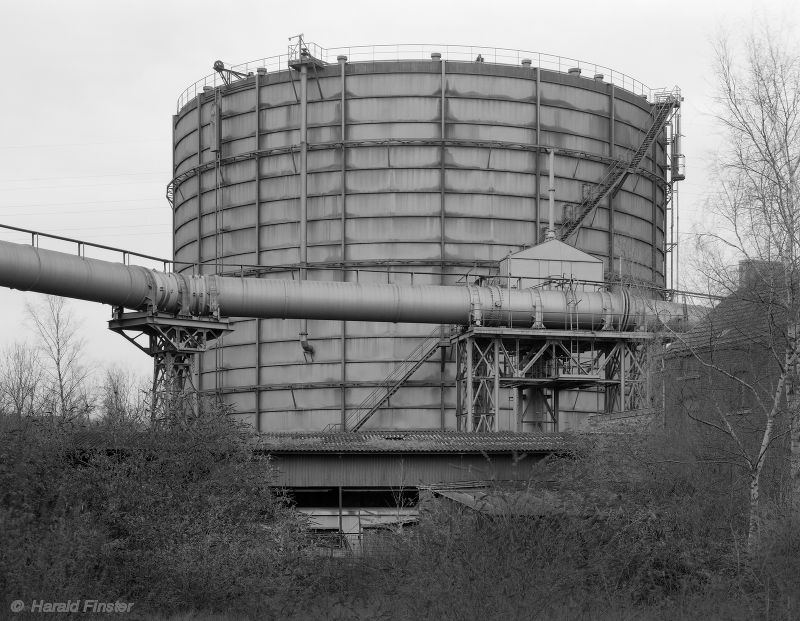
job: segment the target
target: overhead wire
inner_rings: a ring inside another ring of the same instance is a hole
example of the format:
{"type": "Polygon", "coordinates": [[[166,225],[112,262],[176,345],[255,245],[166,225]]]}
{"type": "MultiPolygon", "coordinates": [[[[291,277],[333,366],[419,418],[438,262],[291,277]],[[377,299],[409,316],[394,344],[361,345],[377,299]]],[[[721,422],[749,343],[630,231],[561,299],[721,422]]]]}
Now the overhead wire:
{"type": "Polygon", "coordinates": [[[74,205],[108,204],[113,203],[144,202],[153,202],[157,201],[163,203],[165,202],[163,196],[158,198],[123,199],[88,201],[58,202],[38,203],[22,203],[11,205],[4,205],[0,204],[0,209],[6,208],[9,209],[22,209],[30,207],[45,206],[74,205]]]}
{"type": "MultiPolygon", "coordinates": [[[[128,181],[126,182],[116,182],[92,184],[60,185],[38,185],[11,187],[0,187],[0,190],[9,191],[26,190],[49,189],[67,190],[75,188],[82,188],[101,187],[127,185],[140,185],[146,183],[142,181],[128,181]]],[[[148,183],[155,183],[157,181],[147,182],[148,183]]]]}
{"type": "Polygon", "coordinates": [[[119,177],[128,176],[163,176],[163,171],[155,171],[151,172],[127,173],[113,173],[97,175],[72,175],[64,177],[43,177],[11,178],[6,178],[0,177],[0,183],[7,182],[47,181],[92,178],[119,177]]]}

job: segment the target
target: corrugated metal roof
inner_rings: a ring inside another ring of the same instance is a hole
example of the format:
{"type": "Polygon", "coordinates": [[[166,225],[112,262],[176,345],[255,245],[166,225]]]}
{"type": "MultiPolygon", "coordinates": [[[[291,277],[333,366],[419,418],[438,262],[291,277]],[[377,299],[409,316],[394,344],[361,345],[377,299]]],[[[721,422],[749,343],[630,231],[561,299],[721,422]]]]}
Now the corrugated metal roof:
{"type": "MultiPolygon", "coordinates": [[[[306,432],[262,433],[252,438],[256,451],[263,453],[431,453],[435,454],[458,453],[547,453],[573,450],[575,443],[575,436],[571,434],[502,432],[494,433],[473,433],[449,431],[390,431],[348,432],[306,432]]],[[[73,431],[71,445],[88,449],[127,450],[152,449],[155,443],[147,431],[111,430],[104,428],[86,428],[73,431]]]]}
{"type": "Polygon", "coordinates": [[[667,357],[684,356],[692,350],[696,353],[727,349],[737,346],[755,345],[762,347],[778,344],[784,337],[786,325],[786,312],[785,293],[778,288],[762,285],[740,289],[711,309],[706,317],[689,331],[679,335],[676,341],[670,345],[667,357]]]}
{"type": "Polygon", "coordinates": [[[264,433],[259,436],[259,444],[266,452],[283,453],[305,452],[312,453],[509,453],[513,452],[530,453],[546,453],[570,450],[574,445],[574,436],[569,434],[500,432],[496,433],[479,433],[432,431],[375,431],[358,433],[338,432],[264,433]]]}

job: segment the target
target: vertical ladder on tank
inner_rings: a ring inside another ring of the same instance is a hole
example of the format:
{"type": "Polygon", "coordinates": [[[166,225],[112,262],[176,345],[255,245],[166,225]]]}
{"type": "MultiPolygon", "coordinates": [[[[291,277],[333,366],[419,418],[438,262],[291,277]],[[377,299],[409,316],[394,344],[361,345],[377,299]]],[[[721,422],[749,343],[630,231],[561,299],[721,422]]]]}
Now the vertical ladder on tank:
{"type": "MultiPolygon", "coordinates": [[[[441,337],[441,329],[437,326],[407,357],[404,361],[397,366],[381,383],[378,387],[365,398],[346,418],[346,430],[355,432],[359,430],[392,395],[396,393],[405,382],[443,345],[441,337]]],[[[325,431],[331,431],[339,428],[339,423],[326,426],[325,431]]]]}
{"type": "Polygon", "coordinates": [[[583,221],[597,206],[600,202],[617,191],[625,181],[630,173],[636,169],[657,137],[669,120],[673,110],[680,105],[680,96],[677,91],[671,92],[664,91],[655,94],[655,101],[652,111],[653,122],[645,134],[642,142],[630,160],[620,159],[615,161],[604,173],[601,179],[584,198],[577,208],[575,217],[563,224],[560,233],[560,240],[565,241],[578,231],[583,221]]]}

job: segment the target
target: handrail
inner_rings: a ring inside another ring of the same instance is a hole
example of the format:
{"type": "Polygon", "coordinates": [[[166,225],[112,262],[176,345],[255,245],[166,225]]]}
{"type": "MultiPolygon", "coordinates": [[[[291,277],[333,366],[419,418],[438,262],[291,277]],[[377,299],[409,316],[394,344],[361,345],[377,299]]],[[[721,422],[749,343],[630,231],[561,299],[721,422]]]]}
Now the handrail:
{"type": "Polygon", "coordinates": [[[168,267],[173,266],[174,262],[171,260],[110,246],[42,232],[10,225],[0,224],[0,229],[10,230],[31,235],[31,246],[39,248],[39,238],[51,239],[76,244],[78,256],[85,256],[85,248],[87,247],[116,252],[122,254],[122,263],[128,265],[130,257],[140,258],[162,263],[164,271],[169,271],[168,267]]]}
{"type": "Polygon", "coordinates": [[[681,103],[680,91],[677,87],[671,91],[654,91],[653,121],[639,146],[630,159],[621,158],[614,162],[604,173],[601,179],[579,205],[580,212],[571,219],[563,223],[560,239],[565,241],[574,234],[581,226],[583,221],[606,196],[614,196],[618,188],[622,186],[630,173],[638,168],[646,152],[669,121],[672,113],[681,103]]]}
{"type": "MultiPolygon", "coordinates": [[[[577,68],[593,76],[602,74],[605,81],[640,96],[652,98],[654,90],[635,78],[600,64],[558,55],[514,49],[482,46],[435,44],[382,44],[325,48],[312,43],[304,43],[316,59],[322,62],[336,64],[338,55],[348,56],[348,62],[396,61],[430,59],[431,53],[440,53],[445,61],[475,62],[479,56],[486,64],[519,65],[523,59],[531,59],[531,66],[553,71],[564,72],[577,68]]],[[[288,69],[292,54],[286,53],[232,65],[228,69],[247,74],[263,68],[269,73],[288,69]]],[[[224,84],[219,72],[214,72],[198,80],[182,91],[177,100],[178,112],[207,87],[215,88],[224,84]]]]}
{"type": "Polygon", "coordinates": [[[401,384],[425,361],[440,344],[441,336],[441,329],[437,326],[424,340],[420,341],[416,348],[410,352],[403,362],[396,366],[392,371],[346,418],[347,428],[352,431],[358,430],[371,415],[392,393],[396,391],[395,386],[401,384]]]}

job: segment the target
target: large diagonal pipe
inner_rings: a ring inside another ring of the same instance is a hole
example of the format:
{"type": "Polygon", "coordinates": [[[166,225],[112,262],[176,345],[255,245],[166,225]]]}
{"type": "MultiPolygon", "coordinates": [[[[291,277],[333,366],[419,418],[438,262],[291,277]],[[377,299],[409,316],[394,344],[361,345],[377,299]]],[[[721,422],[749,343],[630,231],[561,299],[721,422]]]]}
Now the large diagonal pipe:
{"type": "Polygon", "coordinates": [[[684,305],[647,299],[625,292],[577,292],[577,299],[571,299],[561,290],[515,289],[493,286],[424,286],[225,277],[212,275],[186,276],[35,248],[31,246],[0,242],[0,286],[103,303],[135,310],[152,310],[180,315],[391,322],[502,325],[525,328],[634,330],[676,320],[684,320],[692,310],[684,305]]]}

